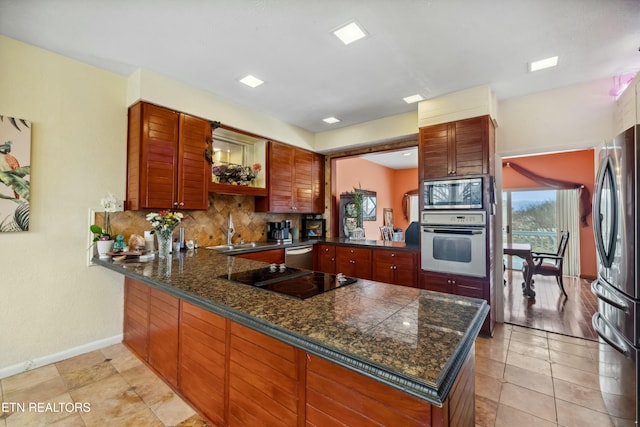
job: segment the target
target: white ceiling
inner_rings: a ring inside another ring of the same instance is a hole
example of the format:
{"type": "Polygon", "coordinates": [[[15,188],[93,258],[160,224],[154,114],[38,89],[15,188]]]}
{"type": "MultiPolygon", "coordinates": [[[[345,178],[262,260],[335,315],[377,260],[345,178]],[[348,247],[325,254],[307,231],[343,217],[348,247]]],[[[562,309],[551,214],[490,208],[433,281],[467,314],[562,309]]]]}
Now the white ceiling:
{"type": "MultiPolygon", "coordinates": [[[[407,105],[401,98],[418,93],[428,98],[483,84],[490,84],[500,100],[602,78],[617,79],[640,68],[640,0],[215,0],[55,0],[0,0],[0,34],[127,76],[141,66],[315,133],[417,109],[416,104],[407,105]],[[370,36],[345,47],[330,31],[355,19],[370,36]],[[559,66],[533,74],[527,72],[528,61],[559,55],[559,66]],[[254,90],[237,82],[249,73],[266,82],[254,90]],[[334,126],[321,121],[331,115],[343,120],[334,126]]],[[[11,58],[2,58],[3,67],[11,67],[11,58]]]]}
{"type": "Polygon", "coordinates": [[[410,147],[401,150],[381,152],[377,153],[365,154],[358,156],[361,158],[381,165],[393,169],[399,169],[418,168],[418,147],[410,147]]]}

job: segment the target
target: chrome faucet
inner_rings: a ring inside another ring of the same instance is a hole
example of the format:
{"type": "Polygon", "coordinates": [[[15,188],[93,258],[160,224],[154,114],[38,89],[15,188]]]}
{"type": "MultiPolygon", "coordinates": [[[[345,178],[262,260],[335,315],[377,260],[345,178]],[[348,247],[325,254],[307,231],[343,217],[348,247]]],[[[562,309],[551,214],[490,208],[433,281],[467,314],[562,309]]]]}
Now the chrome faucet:
{"type": "Polygon", "coordinates": [[[227,240],[227,245],[231,245],[232,243],[232,238],[235,233],[235,229],[233,224],[231,212],[230,211],[228,218],[227,240]]]}

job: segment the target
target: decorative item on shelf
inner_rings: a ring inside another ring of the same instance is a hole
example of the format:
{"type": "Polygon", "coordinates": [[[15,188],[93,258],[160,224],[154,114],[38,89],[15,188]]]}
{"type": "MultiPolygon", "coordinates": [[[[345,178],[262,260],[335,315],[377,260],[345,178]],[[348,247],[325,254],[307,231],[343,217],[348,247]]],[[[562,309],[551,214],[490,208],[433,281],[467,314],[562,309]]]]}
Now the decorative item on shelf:
{"type": "Polygon", "coordinates": [[[112,238],[111,221],[110,214],[118,211],[118,200],[113,194],[109,193],[106,197],[101,198],[100,202],[104,216],[104,228],[96,224],[90,225],[90,231],[94,234],[93,243],[95,243],[99,258],[104,258],[108,257],[107,253],[111,252],[114,242],[112,238]]]}
{"type": "MultiPolygon", "coordinates": [[[[212,143],[213,139],[213,135],[207,142],[207,147],[205,150],[204,154],[207,161],[211,164],[213,164],[214,160],[213,159],[214,152],[212,143]]],[[[221,122],[217,121],[211,121],[210,124],[212,133],[214,132],[213,131],[221,126],[221,122]]]]}
{"type": "Polygon", "coordinates": [[[254,180],[262,168],[260,163],[255,163],[251,166],[244,166],[236,164],[221,162],[214,162],[212,169],[212,173],[219,184],[242,185],[247,186],[254,180]]]}
{"type": "Polygon", "coordinates": [[[174,229],[181,221],[183,217],[183,213],[164,210],[157,213],[151,213],[147,214],[146,219],[150,222],[158,241],[158,254],[160,258],[168,257],[171,252],[172,238],[172,234],[174,229]]]}
{"type": "Polygon", "coordinates": [[[95,224],[90,225],[90,231],[94,234],[93,243],[95,244],[96,248],[99,258],[105,258],[108,256],[106,254],[111,251],[114,242],[111,238],[110,234],[106,233],[106,230],[95,224]]]}
{"type": "Polygon", "coordinates": [[[113,245],[113,252],[124,252],[125,250],[125,246],[124,237],[121,233],[116,236],[116,240],[113,245]]]}

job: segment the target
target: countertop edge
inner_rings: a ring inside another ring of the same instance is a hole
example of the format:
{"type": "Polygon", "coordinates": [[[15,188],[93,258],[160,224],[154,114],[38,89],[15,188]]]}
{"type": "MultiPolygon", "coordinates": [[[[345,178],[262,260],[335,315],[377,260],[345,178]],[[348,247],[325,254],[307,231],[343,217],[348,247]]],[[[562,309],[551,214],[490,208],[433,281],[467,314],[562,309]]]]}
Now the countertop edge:
{"type": "Polygon", "coordinates": [[[440,377],[436,388],[421,383],[412,378],[390,371],[370,362],[328,348],[290,331],[274,326],[247,314],[213,302],[177,288],[153,280],[129,270],[124,269],[120,266],[109,261],[94,258],[92,262],[120,274],[127,276],[207,310],[286,343],[302,349],[314,355],[318,356],[370,378],[381,382],[427,402],[441,407],[447,398],[453,384],[469,352],[474,344],[485,317],[489,310],[488,304],[483,300],[479,300],[481,306],[463,337],[440,377]]]}

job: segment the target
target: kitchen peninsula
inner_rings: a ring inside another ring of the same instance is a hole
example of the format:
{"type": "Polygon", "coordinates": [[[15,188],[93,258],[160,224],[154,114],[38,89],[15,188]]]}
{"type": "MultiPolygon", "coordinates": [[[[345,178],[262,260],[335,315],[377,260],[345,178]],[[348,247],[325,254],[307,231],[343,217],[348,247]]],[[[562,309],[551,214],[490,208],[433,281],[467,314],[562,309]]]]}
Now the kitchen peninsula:
{"type": "Polygon", "coordinates": [[[303,300],[296,299],[226,280],[232,274],[263,267],[265,263],[201,250],[143,263],[93,259],[95,263],[125,275],[124,342],[143,360],[215,424],[242,425],[331,425],[340,422],[351,426],[374,420],[383,425],[474,425],[474,341],[489,308],[484,301],[360,279],[355,283],[303,300]]]}

